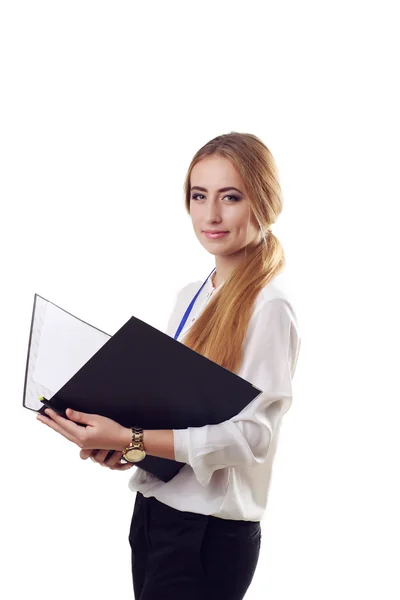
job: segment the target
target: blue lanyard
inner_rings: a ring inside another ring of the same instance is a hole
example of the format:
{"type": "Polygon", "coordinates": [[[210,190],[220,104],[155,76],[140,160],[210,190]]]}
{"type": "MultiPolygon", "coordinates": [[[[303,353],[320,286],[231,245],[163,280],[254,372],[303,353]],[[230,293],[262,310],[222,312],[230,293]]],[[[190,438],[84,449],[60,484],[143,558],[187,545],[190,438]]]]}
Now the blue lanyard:
{"type": "Polygon", "coordinates": [[[214,268],[209,275],[195,295],[187,308],[185,313],[182,319],[174,337],[175,341],[178,338],[186,322],[195,302],[198,296],[211,275],[214,272],[215,268],[214,268]]]}

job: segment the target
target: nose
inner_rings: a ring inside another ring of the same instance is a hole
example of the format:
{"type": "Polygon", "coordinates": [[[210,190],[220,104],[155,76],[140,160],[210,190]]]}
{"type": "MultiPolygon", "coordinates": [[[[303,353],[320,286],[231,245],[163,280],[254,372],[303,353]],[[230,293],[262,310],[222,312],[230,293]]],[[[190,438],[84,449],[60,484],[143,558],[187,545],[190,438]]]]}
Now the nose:
{"type": "Polygon", "coordinates": [[[217,203],[210,201],[206,204],[205,214],[206,222],[209,223],[219,222],[221,221],[220,210],[218,203],[217,203]]]}

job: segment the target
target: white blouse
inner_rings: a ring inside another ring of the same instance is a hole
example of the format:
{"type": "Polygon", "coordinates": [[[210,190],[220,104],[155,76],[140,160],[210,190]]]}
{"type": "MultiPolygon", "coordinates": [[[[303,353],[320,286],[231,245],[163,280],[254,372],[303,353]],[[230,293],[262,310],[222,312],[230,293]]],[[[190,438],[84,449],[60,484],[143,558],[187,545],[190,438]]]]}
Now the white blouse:
{"type": "MultiPolygon", "coordinates": [[[[136,465],[127,485],[133,491],[139,491],[146,497],[153,496],[163,503],[178,510],[210,515],[224,519],[261,521],[266,508],[281,419],[292,403],[292,384],[301,342],[296,316],[280,274],[262,289],[256,298],[253,311],[244,340],[242,365],[237,374],[264,391],[238,414],[223,423],[173,430],[175,460],[186,464],[170,482],[164,482],[136,465]]],[[[173,337],[190,302],[202,283],[196,280],[179,291],[165,333],[173,337]]],[[[195,303],[178,340],[182,341],[188,330],[210,300],[219,290],[224,282],[214,289],[210,275],[195,303]]]]}

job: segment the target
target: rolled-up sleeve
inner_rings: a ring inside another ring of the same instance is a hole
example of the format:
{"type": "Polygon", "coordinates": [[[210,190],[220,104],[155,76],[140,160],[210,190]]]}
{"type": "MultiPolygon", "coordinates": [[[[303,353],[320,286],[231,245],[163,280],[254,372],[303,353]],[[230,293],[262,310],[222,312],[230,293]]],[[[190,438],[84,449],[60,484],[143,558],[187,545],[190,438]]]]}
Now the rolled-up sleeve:
{"type": "Polygon", "coordinates": [[[192,467],[198,481],[204,486],[208,485],[215,470],[228,467],[251,467],[265,462],[276,429],[282,417],[290,407],[292,400],[292,380],[296,366],[300,345],[300,338],[295,315],[289,302],[283,298],[275,298],[266,302],[255,312],[250,321],[244,344],[243,361],[239,375],[263,391],[261,394],[245,407],[241,412],[222,423],[182,429],[173,429],[175,460],[188,464],[192,467]]]}

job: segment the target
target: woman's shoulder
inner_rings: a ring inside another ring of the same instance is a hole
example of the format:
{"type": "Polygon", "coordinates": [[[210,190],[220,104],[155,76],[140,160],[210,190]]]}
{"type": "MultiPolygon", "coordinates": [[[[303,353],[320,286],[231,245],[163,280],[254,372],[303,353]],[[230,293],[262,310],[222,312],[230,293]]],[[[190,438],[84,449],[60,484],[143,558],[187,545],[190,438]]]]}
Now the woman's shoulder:
{"type": "Polygon", "coordinates": [[[283,305],[290,313],[294,321],[297,320],[295,294],[289,278],[287,277],[285,273],[281,273],[276,276],[266,285],[261,289],[255,301],[254,314],[257,313],[265,307],[269,307],[270,302],[283,305]]]}
{"type": "Polygon", "coordinates": [[[181,288],[180,289],[179,293],[187,293],[190,291],[200,289],[198,288],[202,285],[203,281],[199,279],[200,280],[195,280],[190,282],[181,288]]]}
{"type": "Polygon", "coordinates": [[[182,307],[186,307],[195,295],[201,286],[203,282],[199,280],[195,280],[179,288],[175,293],[173,304],[173,313],[181,313],[182,307]]]}
{"type": "Polygon", "coordinates": [[[291,302],[293,298],[293,292],[291,288],[289,278],[283,273],[281,273],[276,276],[267,284],[260,290],[259,297],[260,302],[267,302],[274,299],[281,299],[286,301],[291,302]]]}
{"type": "Polygon", "coordinates": [[[179,289],[176,295],[177,302],[181,302],[185,301],[188,297],[192,298],[200,288],[203,282],[200,280],[192,281],[179,289]]]}

